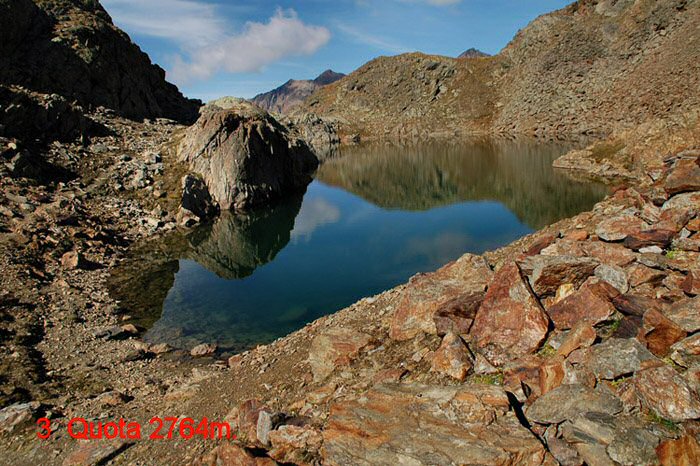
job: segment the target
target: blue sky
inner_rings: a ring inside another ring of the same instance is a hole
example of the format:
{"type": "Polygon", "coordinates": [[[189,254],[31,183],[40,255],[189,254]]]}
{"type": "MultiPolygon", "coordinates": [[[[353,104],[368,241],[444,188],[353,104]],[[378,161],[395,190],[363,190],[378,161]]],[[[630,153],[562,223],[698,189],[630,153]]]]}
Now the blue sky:
{"type": "Polygon", "coordinates": [[[225,95],[248,97],[275,88],[290,79],[311,79],[327,69],[348,73],[375,57],[414,51],[455,56],[472,46],[493,55],[502,49],[517,31],[541,14],[563,7],[571,1],[564,0],[289,0],[101,0],[114,20],[157,63],[166,69],[169,81],[176,83],[186,95],[207,101],[225,95]]]}

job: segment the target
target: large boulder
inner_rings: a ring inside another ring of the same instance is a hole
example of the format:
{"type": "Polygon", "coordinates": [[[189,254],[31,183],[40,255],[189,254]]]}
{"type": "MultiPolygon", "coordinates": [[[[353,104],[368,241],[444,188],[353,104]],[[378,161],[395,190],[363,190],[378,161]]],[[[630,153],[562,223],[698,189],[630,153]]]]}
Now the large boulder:
{"type": "Polygon", "coordinates": [[[318,165],[318,160],[303,141],[290,137],[287,129],[263,110],[251,104],[240,103],[227,109],[214,108],[204,112],[197,122],[188,130],[179,148],[179,158],[190,165],[191,169],[203,178],[213,199],[217,202],[221,210],[242,209],[263,204],[289,193],[302,191],[311,180],[311,175],[318,165]]]}

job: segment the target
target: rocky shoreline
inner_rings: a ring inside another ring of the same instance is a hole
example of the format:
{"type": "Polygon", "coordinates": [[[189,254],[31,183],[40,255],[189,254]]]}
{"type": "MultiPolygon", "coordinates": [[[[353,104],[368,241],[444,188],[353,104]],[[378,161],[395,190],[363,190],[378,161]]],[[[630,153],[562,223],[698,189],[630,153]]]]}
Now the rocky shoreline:
{"type": "Polygon", "coordinates": [[[534,465],[699,464],[700,458],[700,125],[697,112],[697,47],[698,1],[651,3],[584,0],[532,22],[498,57],[458,59],[414,54],[380,58],[312,95],[303,110],[280,123],[261,110],[231,100],[233,108],[207,113],[190,129],[201,103],[186,99],[112,21],[97,0],[0,0],[0,49],[13,65],[0,69],[0,404],[0,461],[15,465],[144,464],[240,465],[309,464],[530,464],[534,465]],[[482,256],[468,254],[435,272],[417,275],[407,283],[322,318],[279,340],[238,354],[223,354],[205,343],[189,351],[147,343],[128,305],[113,292],[112,275],[143,242],[185,229],[225,209],[267,202],[305,187],[318,160],[334,153],[324,148],[368,137],[386,139],[474,133],[551,135],[604,133],[610,137],[559,159],[554,165],[576,176],[618,183],[611,195],[591,209],[482,256]],[[177,417],[228,423],[238,439],[150,440],[152,417],[177,417]],[[144,426],[143,437],[76,441],[66,430],[72,418],[103,424],[123,420],[144,426]],[[37,418],[49,418],[53,433],[47,441],[37,438],[37,418]]]}

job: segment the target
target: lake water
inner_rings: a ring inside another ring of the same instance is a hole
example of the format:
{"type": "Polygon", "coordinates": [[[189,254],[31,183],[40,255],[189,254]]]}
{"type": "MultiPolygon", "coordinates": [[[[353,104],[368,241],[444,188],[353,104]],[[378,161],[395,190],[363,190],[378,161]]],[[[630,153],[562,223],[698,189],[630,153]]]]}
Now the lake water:
{"type": "Polygon", "coordinates": [[[363,297],[375,294],[406,281],[413,274],[434,270],[465,253],[479,253],[502,246],[557,220],[589,209],[606,194],[603,186],[575,182],[551,168],[551,162],[570,147],[533,141],[484,140],[456,143],[431,143],[422,145],[357,147],[344,150],[341,156],[323,164],[306,193],[247,215],[224,214],[214,224],[198,228],[187,236],[177,235],[155,245],[148,245],[113,278],[113,292],[136,321],[149,328],[144,338],[150,342],[165,342],[186,349],[202,342],[216,343],[225,351],[238,351],[284,336],[318,317],[337,311],[363,297]]]}

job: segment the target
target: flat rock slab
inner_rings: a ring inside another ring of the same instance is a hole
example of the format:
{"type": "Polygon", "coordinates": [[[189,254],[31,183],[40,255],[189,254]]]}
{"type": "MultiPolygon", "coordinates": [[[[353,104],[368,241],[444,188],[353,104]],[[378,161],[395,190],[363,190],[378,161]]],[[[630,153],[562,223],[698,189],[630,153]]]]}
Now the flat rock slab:
{"type": "Polygon", "coordinates": [[[526,411],[526,416],[529,421],[541,424],[557,424],[567,420],[572,420],[582,413],[599,413],[612,415],[620,412],[623,407],[622,402],[615,396],[607,392],[596,390],[580,384],[563,385],[538,398],[526,411]]]}
{"type": "Polygon", "coordinates": [[[526,429],[520,425],[510,409],[506,394],[500,387],[485,385],[466,385],[458,387],[449,387],[408,384],[379,385],[357,400],[337,403],[332,406],[329,421],[323,433],[322,463],[330,465],[400,465],[438,464],[541,465],[545,456],[545,451],[541,443],[526,429]]]}
{"type": "Polygon", "coordinates": [[[437,312],[453,303],[461,297],[483,292],[494,274],[483,257],[467,254],[456,261],[443,267],[435,272],[414,277],[402,292],[399,303],[391,321],[389,334],[392,339],[400,341],[411,339],[421,333],[436,334],[437,330],[434,318],[437,312]]]}
{"type": "Polygon", "coordinates": [[[700,330],[700,297],[689,299],[685,299],[675,303],[666,314],[667,317],[686,331],[693,333],[700,330]]]}

